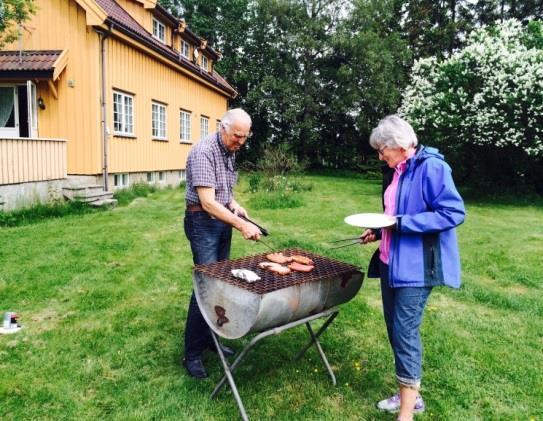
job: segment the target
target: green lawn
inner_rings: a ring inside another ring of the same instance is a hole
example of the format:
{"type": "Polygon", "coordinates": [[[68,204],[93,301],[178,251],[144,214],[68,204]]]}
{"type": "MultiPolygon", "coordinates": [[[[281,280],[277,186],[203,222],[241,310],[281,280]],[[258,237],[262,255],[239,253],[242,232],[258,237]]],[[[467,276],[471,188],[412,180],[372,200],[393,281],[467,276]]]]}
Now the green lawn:
{"type": "MultiPolygon", "coordinates": [[[[238,418],[238,409],[228,387],[213,401],[208,398],[221,373],[216,356],[205,356],[211,378],[201,382],[188,378],[180,366],[184,324],[191,287],[191,254],[182,229],[183,198],[181,189],[158,192],[111,211],[62,218],[14,228],[0,228],[0,310],[18,311],[25,329],[16,334],[0,336],[0,420],[50,419],[159,419],[230,420],[238,418]]],[[[543,206],[478,201],[468,203],[467,221],[459,230],[464,282],[460,290],[436,289],[430,299],[423,327],[425,354],[423,389],[427,410],[420,420],[507,419],[534,420],[543,418],[543,206]]],[[[338,386],[333,387],[314,348],[298,364],[290,360],[308,336],[303,326],[261,342],[235,373],[241,396],[251,419],[363,419],[394,419],[375,410],[374,404],[395,391],[393,364],[382,319],[378,281],[366,280],[359,294],[344,307],[321,341],[338,379],[338,386]]],[[[307,177],[314,189],[302,194],[305,205],[295,209],[254,210],[251,215],[272,233],[266,241],[276,248],[299,246],[361,266],[364,271],[375,244],[328,251],[328,241],[359,234],[357,230],[343,223],[344,215],[380,210],[379,182],[357,178],[314,176],[307,177]]],[[[246,242],[236,232],[231,257],[238,257],[267,251],[262,245],[246,242]]],[[[240,203],[251,203],[246,183],[237,189],[240,203]]],[[[241,350],[248,338],[228,343],[241,350]]]]}

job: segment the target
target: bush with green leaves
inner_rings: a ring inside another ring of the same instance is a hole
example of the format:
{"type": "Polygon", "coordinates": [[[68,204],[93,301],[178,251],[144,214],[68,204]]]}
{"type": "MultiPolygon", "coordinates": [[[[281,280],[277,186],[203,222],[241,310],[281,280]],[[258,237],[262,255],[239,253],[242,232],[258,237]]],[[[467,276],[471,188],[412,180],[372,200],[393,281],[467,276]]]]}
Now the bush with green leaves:
{"type": "Polygon", "coordinates": [[[260,190],[271,192],[292,193],[312,190],[312,184],[303,182],[298,178],[307,166],[305,162],[300,162],[290,150],[287,145],[280,145],[278,146],[267,146],[264,150],[262,157],[257,162],[255,166],[255,171],[250,172],[248,179],[250,192],[255,193],[260,190]]]}
{"type": "Polygon", "coordinates": [[[481,28],[470,35],[465,47],[441,62],[432,57],[420,60],[414,64],[411,84],[406,90],[400,112],[412,123],[421,141],[440,148],[451,162],[459,179],[471,182],[479,187],[499,189],[529,184],[534,185],[543,194],[543,23],[535,21],[523,26],[519,21],[512,19],[495,26],[481,28]]]}

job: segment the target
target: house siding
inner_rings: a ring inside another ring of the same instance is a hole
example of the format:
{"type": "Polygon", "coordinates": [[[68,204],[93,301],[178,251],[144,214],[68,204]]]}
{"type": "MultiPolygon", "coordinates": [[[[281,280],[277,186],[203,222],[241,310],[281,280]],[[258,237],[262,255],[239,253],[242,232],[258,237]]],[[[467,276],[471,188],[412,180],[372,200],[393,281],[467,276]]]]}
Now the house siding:
{"type": "MultiPolygon", "coordinates": [[[[110,172],[124,172],[184,169],[187,156],[191,145],[180,143],[180,126],[179,119],[180,109],[191,111],[192,141],[196,142],[200,137],[199,119],[202,114],[210,116],[214,119],[219,119],[226,110],[227,102],[225,97],[192,79],[182,75],[176,70],[116,40],[111,40],[108,46],[110,55],[119,59],[114,62],[110,59],[106,78],[111,82],[107,101],[111,104],[113,97],[113,90],[117,89],[134,95],[134,139],[112,135],[110,142],[110,172]],[[152,140],[151,101],[157,101],[167,105],[167,141],[152,140]]],[[[113,107],[108,105],[108,120],[110,127],[113,120],[113,107]]]]}
{"type": "MultiPolygon", "coordinates": [[[[37,5],[37,13],[26,25],[32,32],[24,31],[23,50],[68,50],[68,60],[66,68],[55,84],[58,94],[58,99],[54,98],[45,81],[37,83],[38,95],[42,97],[46,106],[45,110],[38,109],[38,137],[43,138],[61,138],[69,140],[67,147],[68,173],[75,174],[92,174],[101,172],[100,114],[99,51],[99,38],[95,31],[86,25],[86,14],[74,1],[58,0],[38,0],[37,5]]],[[[16,43],[5,49],[18,49],[16,43]]]]}
{"type": "MultiPolygon", "coordinates": [[[[181,108],[192,111],[192,141],[196,142],[200,137],[199,119],[202,114],[215,121],[227,110],[227,95],[199,81],[164,58],[159,58],[146,47],[138,47],[116,36],[115,32],[106,42],[106,97],[108,137],[109,173],[172,170],[184,170],[191,144],[180,144],[179,112],[181,108]],[[114,88],[134,95],[134,115],[135,137],[131,138],[115,136],[113,132],[113,92],[114,88]],[[156,100],[167,104],[167,141],[153,140],[151,134],[151,100],[156,100]]],[[[43,98],[46,108],[38,111],[38,137],[67,139],[67,173],[75,175],[98,175],[102,173],[102,139],[100,105],[101,84],[100,79],[100,38],[93,28],[87,25],[85,11],[73,0],[37,0],[38,12],[26,26],[32,29],[31,33],[24,31],[23,50],[42,50],[49,49],[68,50],[68,61],[65,69],[55,84],[59,99],[54,98],[46,82],[38,82],[38,96],[43,98]]],[[[140,3],[120,0],[119,4],[147,28],[152,30],[152,9],[144,9],[140,3]]],[[[167,42],[171,39],[171,29],[168,28],[167,42]]],[[[18,49],[18,44],[12,44],[8,49],[18,49]]]]}

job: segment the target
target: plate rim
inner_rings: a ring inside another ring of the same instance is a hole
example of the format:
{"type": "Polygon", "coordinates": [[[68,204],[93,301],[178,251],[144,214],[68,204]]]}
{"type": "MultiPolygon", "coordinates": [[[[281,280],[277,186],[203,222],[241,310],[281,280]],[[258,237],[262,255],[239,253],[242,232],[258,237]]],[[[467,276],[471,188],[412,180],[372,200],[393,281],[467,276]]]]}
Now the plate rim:
{"type": "Polygon", "coordinates": [[[364,228],[386,228],[391,226],[395,224],[397,220],[397,218],[393,215],[387,215],[383,213],[369,212],[364,212],[360,213],[349,215],[344,218],[344,222],[349,225],[364,228]],[[390,222],[391,223],[386,225],[378,224],[368,224],[364,225],[347,222],[347,219],[359,215],[370,215],[374,216],[377,215],[380,217],[384,217],[391,218],[390,222]]]}

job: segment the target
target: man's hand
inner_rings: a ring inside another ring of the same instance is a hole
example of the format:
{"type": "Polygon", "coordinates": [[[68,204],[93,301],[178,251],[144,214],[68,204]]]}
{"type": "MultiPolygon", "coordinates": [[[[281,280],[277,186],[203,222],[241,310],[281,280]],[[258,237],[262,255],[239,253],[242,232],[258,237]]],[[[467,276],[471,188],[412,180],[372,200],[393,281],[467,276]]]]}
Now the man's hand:
{"type": "Polygon", "coordinates": [[[232,201],[230,204],[230,208],[233,213],[237,216],[239,216],[247,218],[249,216],[248,215],[245,209],[236,202],[237,201],[232,200],[232,201]]]}
{"type": "Polygon", "coordinates": [[[246,221],[243,221],[240,231],[244,239],[257,241],[260,239],[261,233],[260,229],[251,223],[246,221]]]}
{"type": "Polygon", "coordinates": [[[372,229],[367,229],[361,234],[360,239],[361,243],[364,244],[365,244],[376,241],[377,238],[376,235],[372,229]]]}

